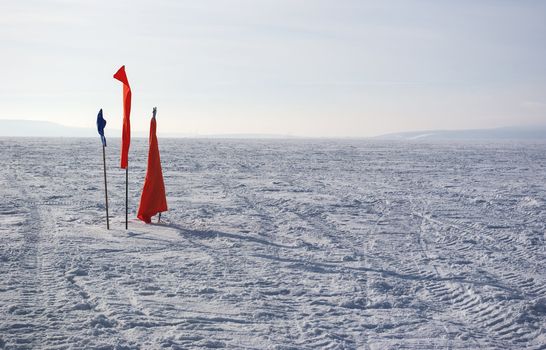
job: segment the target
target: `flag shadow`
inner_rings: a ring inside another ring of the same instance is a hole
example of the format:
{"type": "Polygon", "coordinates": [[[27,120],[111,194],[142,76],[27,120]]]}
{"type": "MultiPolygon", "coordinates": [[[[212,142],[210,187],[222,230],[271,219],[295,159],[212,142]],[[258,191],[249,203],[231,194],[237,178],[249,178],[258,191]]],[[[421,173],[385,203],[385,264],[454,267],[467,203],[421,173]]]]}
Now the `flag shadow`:
{"type": "Polygon", "coordinates": [[[225,238],[230,240],[241,241],[245,241],[249,243],[254,243],[279,248],[291,249],[298,248],[298,246],[285,245],[273,242],[268,241],[257,237],[241,235],[241,234],[230,233],[213,230],[203,230],[189,229],[177,224],[173,223],[165,223],[161,222],[159,223],[151,223],[154,225],[166,227],[174,229],[181,235],[198,239],[202,239],[225,238]]]}

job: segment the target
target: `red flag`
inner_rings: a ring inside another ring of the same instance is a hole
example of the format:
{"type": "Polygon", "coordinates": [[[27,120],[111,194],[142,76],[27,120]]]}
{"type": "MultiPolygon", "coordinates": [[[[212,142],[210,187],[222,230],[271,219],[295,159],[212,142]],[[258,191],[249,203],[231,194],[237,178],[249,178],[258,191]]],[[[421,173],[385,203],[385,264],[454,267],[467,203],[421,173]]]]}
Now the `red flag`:
{"type": "Polygon", "coordinates": [[[137,217],[141,220],[147,223],[151,223],[151,217],[157,214],[168,210],[166,198],[158,145],[156,134],[156,130],[155,107],[154,109],[154,115],[151,121],[150,129],[148,162],[144,186],[142,191],[140,203],[137,217]]]}
{"type": "Polygon", "coordinates": [[[128,166],[128,155],[130,144],[130,122],[131,100],[131,91],[127,77],[125,71],[125,66],[122,66],[114,75],[113,77],[123,83],[123,118],[122,139],[121,156],[120,167],[125,170],[128,166]]]}

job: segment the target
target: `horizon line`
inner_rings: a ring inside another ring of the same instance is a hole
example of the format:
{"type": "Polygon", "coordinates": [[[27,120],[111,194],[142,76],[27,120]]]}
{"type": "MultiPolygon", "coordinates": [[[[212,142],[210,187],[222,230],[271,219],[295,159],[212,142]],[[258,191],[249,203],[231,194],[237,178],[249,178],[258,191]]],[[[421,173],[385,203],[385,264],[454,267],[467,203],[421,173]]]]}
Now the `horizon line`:
{"type": "MultiPolygon", "coordinates": [[[[244,139],[366,139],[386,137],[399,135],[398,138],[418,133],[437,133],[490,131],[508,129],[523,129],[546,128],[546,123],[527,125],[510,125],[487,128],[480,128],[428,129],[422,129],[402,131],[396,131],[388,132],[366,136],[349,136],[345,135],[329,136],[308,136],[288,134],[253,132],[211,133],[169,132],[164,132],[158,131],[159,135],[163,134],[162,138],[228,138],[235,139],[239,138],[244,139]]],[[[94,130],[94,127],[72,126],[52,121],[31,119],[0,119],[0,122],[25,122],[49,124],[69,129],[77,129],[81,131],[89,131],[94,130]]],[[[92,138],[95,137],[91,135],[61,136],[44,136],[22,135],[13,136],[11,135],[2,135],[0,131],[0,137],[15,137],[74,138],[92,138]]],[[[137,129],[131,131],[137,135],[132,135],[133,138],[146,138],[149,131],[137,129]]],[[[121,133],[121,129],[109,129],[109,131],[121,133]]],[[[122,138],[115,136],[109,136],[109,138],[122,138]]]]}

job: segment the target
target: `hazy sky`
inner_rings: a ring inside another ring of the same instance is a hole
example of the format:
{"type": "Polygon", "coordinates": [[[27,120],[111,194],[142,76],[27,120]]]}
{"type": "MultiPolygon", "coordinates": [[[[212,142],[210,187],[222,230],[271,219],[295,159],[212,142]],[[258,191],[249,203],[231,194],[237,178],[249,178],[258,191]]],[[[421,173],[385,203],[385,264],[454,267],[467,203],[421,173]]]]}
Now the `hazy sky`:
{"type": "Polygon", "coordinates": [[[147,130],[153,105],[158,107],[158,129],[171,132],[208,134],[229,133],[269,133],[308,136],[368,136],[388,132],[445,128],[473,128],[546,123],[546,0],[434,0],[366,1],[362,0],[174,1],[22,1],[0,0],[0,91],[1,119],[30,119],[47,120],[74,126],[93,126],[99,107],[104,109],[109,128],[120,128],[122,116],[121,84],[111,76],[124,63],[133,92],[132,130],[147,130]]]}

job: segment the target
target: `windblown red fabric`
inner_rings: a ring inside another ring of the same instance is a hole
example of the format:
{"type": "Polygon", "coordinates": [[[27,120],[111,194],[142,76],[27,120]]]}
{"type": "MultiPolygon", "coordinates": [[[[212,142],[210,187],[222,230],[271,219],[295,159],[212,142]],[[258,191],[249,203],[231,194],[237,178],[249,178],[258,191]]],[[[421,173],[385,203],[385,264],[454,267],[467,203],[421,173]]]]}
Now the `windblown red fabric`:
{"type": "Polygon", "coordinates": [[[156,120],[154,116],[151,121],[150,129],[148,162],[144,186],[142,191],[140,203],[137,217],[141,220],[147,223],[151,223],[151,217],[157,214],[168,210],[166,198],[158,145],[156,134],[156,120]]]}
{"type": "Polygon", "coordinates": [[[128,166],[128,155],[129,151],[131,134],[130,129],[130,122],[131,100],[132,95],[128,80],[126,74],[125,70],[125,66],[122,66],[114,75],[113,77],[123,83],[123,117],[122,140],[121,152],[120,167],[125,170],[128,166]]]}

